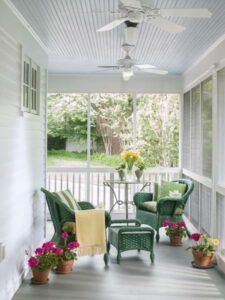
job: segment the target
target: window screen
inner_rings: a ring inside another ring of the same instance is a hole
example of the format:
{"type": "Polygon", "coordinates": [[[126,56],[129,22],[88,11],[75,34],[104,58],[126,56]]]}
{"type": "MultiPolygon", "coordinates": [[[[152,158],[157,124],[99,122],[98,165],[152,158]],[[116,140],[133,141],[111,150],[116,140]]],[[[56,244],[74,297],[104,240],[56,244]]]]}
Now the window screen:
{"type": "Polygon", "coordinates": [[[211,178],[212,172],[212,118],[212,78],[209,78],[202,83],[202,96],[201,100],[202,106],[202,115],[201,113],[202,119],[202,150],[203,156],[202,167],[203,175],[207,177],[211,178]]]}

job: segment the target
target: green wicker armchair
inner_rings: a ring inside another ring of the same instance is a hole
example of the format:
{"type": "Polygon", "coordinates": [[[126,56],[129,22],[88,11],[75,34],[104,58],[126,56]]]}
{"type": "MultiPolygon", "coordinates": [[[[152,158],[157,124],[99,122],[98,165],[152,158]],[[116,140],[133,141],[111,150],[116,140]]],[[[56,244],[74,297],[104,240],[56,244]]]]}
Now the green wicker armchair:
{"type": "MultiPolygon", "coordinates": [[[[75,214],[73,210],[63,203],[52,193],[43,188],[41,188],[41,190],[45,195],[47,203],[55,231],[53,236],[52,239],[54,241],[58,244],[62,244],[62,240],[60,236],[60,235],[63,230],[63,225],[67,222],[75,222],[75,214]]],[[[82,210],[90,209],[94,209],[95,208],[91,203],[83,201],[77,203],[79,204],[79,205],[82,210]]],[[[110,222],[110,216],[106,211],[106,226],[107,228],[110,222]]],[[[74,234],[69,234],[69,238],[68,239],[69,241],[73,241],[75,237],[74,238],[74,234]]]]}
{"type": "Polygon", "coordinates": [[[139,192],[134,195],[134,202],[136,206],[136,218],[140,220],[144,224],[148,225],[155,229],[157,233],[156,236],[157,243],[160,239],[159,230],[162,226],[162,222],[165,220],[172,220],[177,222],[183,220],[183,214],[178,215],[175,213],[177,208],[181,208],[184,209],[189,197],[193,190],[194,186],[193,182],[189,180],[185,179],[180,179],[178,180],[174,180],[174,182],[186,184],[186,188],[185,192],[182,197],[178,199],[169,197],[160,198],[157,202],[157,212],[152,212],[148,211],[141,206],[142,203],[149,201],[153,201],[153,194],[145,192],[139,192]]]}

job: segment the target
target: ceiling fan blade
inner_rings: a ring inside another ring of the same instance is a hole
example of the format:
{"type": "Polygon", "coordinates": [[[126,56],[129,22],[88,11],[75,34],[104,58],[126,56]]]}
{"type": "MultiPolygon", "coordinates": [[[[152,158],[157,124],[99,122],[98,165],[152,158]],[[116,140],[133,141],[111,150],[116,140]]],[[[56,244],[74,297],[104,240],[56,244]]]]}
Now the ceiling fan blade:
{"type": "Polygon", "coordinates": [[[136,68],[144,70],[147,69],[155,69],[156,67],[152,65],[147,64],[143,64],[141,65],[135,65],[135,67],[138,67],[136,68]]]}
{"type": "Polygon", "coordinates": [[[143,7],[152,8],[153,10],[154,6],[154,0],[139,0],[142,6],[143,7]]]}
{"type": "Polygon", "coordinates": [[[184,29],[185,31],[185,27],[184,27],[173,22],[163,18],[159,16],[157,16],[157,17],[153,19],[149,19],[148,22],[153,25],[156,26],[161,29],[168,32],[173,33],[178,33],[183,31],[184,29]]]}
{"type": "Polygon", "coordinates": [[[94,72],[95,73],[99,74],[106,73],[112,71],[118,70],[119,69],[109,68],[102,68],[104,69],[100,69],[94,72]]]}
{"type": "Polygon", "coordinates": [[[139,0],[120,0],[120,2],[121,2],[123,6],[136,9],[142,9],[142,8],[141,4],[139,0]]]}
{"type": "Polygon", "coordinates": [[[152,74],[167,75],[168,73],[168,71],[159,69],[148,69],[147,71],[147,69],[144,71],[152,74]]]}
{"type": "Polygon", "coordinates": [[[96,67],[100,68],[111,69],[109,68],[114,69],[118,69],[121,67],[117,65],[114,66],[114,65],[109,66],[111,65],[101,65],[96,67]]]}
{"type": "Polygon", "coordinates": [[[167,16],[187,17],[198,18],[209,18],[213,15],[212,14],[208,9],[160,9],[160,15],[164,17],[167,16]]]}
{"type": "Polygon", "coordinates": [[[127,18],[123,18],[125,17],[117,19],[98,29],[97,32],[100,32],[109,31],[113,29],[121,24],[127,20],[127,18]]]}

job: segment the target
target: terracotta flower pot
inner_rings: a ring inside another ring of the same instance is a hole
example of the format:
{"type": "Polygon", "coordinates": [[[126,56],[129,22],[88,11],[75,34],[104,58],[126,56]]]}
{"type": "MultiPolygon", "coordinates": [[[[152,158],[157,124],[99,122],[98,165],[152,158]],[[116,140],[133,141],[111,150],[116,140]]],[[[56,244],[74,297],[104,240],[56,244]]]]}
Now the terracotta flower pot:
{"type": "Polygon", "coordinates": [[[205,255],[201,252],[197,251],[193,249],[192,248],[192,252],[194,259],[194,261],[197,266],[203,267],[207,267],[211,265],[212,263],[212,261],[214,257],[214,253],[212,252],[207,255],[205,255]]]}
{"type": "Polygon", "coordinates": [[[32,268],[33,278],[31,280],[32,283],[37,284],[46,284],[49,280],[48,275],[49,277],[49,273],[51,269],[41,270],[37,268],[32,268]]]}
{"type": "Polygon", "coordinates": [[[70,260],[68,261],[63,261],[58,264],[56,268],[56,273],[61,274],[68,274],[72,272],[72,268],[74,263],[74,260],[70,260]]]}
{"type": "Polygon", "coordinates": [[[182,244],[182,235],[178,234],[179,235],[174,235],[170,236],[170,244],[173,246],[181,246],[182,244]]]}

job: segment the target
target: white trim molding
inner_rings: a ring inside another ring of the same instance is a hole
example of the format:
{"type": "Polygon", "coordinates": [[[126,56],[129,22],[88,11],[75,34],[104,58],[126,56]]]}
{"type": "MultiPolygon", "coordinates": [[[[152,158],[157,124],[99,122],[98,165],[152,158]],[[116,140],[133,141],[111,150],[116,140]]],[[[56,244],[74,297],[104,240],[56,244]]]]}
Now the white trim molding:
{"type": "Polygon", "coordinates": [[[207,187],[211,189],[212,189],[212,180],[208,178],[195,173],[186,169],[183,169],[182,173],[187,176],[198,182],[207,187]]]}

